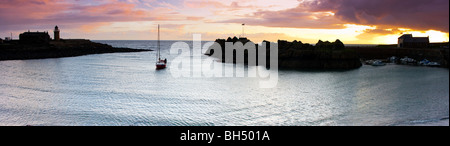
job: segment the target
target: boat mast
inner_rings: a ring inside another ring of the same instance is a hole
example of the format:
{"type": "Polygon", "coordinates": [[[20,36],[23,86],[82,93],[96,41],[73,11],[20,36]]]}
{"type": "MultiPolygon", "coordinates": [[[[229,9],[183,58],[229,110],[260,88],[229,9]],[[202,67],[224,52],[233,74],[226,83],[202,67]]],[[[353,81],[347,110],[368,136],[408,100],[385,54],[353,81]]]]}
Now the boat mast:
{"type": "Polygon", "coordinates": [[[160,27],[158,23],[158,43],[157,41],[158,49],[158,62],[160,59],[160,27]]]}

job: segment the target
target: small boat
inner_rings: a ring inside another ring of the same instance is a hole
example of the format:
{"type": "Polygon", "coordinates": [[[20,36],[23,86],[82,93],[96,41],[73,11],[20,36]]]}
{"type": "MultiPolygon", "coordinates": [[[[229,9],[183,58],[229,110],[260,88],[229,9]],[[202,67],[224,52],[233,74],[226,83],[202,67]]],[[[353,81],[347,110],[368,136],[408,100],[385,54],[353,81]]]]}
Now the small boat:
{"type": "Polygon", "coordinates": [[[425,59],[421,61],[417,64],[419,65],[428,66],[430,63],[430,61],[426,59],[425,59]]]}
{"type": "Polygon", "coordinates": [[[158,58],[156,62],[156,69],[162,69],[166,68],[167,60],[168,59],[161,59],[160,46],[160,27],[158,23],[158,47],[157,58],[158,58]]]}
{"type": "Polygon", "coordinates": [[[407,57],[406,55],[405,57],[400,59],[402,65],[403,64],[416,64],[417,61],[415,59],[407,57]]]}
{"type": "Polygon", "coordinates": [[[441,66],[441,64],[437,62],[430,62],[427,66],[433,67],[437,67],[441,66]]]}
{"type": "Polygon", "coordinates": [[[389,58],[389,62],[392,63],[396,63],[397,61],[397,57],[395,56],[393,56],[389,58]]]}
{"type": "Polygon", "coordinates": [[[440,63],[436,62],[432,62],[426,59],[425,59],[421,61],[417,64],[420,65],[425,66],[436,67],[440,66],[440,63]]]}
{"type": "Polygon", "coordinates": [[[156,62],[156,69],[162,69],[166,68],[166,60],[160,60],[156,62]]]}
{"type": "Polygon", "coordinates": [[[366,60],[365,63],[367,65],[372,65],[374,61],[375,60],[366,60]]]}
{"type": "Polygon", "coordinates": [[[387,64],[379,60],[375,60],[374,62],[373,60],[372,66],[383,66],[387,64]]]}

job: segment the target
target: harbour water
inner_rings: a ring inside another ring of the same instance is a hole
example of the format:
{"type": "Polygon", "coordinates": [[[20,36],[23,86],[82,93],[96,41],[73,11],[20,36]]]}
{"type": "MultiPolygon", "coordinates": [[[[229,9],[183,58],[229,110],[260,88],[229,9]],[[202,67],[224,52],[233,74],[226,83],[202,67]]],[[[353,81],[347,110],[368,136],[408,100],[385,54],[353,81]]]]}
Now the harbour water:
{"type": "MultiPolygon", "coordinates": [[[[274,88],[258,88],[259,79],[244,77],[213,78],[173,77],[170,68],[163,70],[155,70],[156,52],[148,52],[99,54],[74,57],[50,59],[0,61],[0,125],[118,125],[122,126],[135,125],[165,126],[180,125],[254,125],[258,126],[269,125],[415,125],[438,121],[449,116],[449,70],[444,68],[408,66],[389,64],[381,67],[363,66],[358,69],[346,71],[316,71],[278,70],[278,85],[274,88]]],[[[139,49],[156,49],[156,41],[95,41],[110,44],[117,47],[127,47],[139,49]]],[[[169,49],[175,41],[162,41],[162,55],[168,58],[170,64],[178,55],[169,55],[169,49]]],[[[234,64],[224,64],[224,68],[233,69],[234,64]]],[[[202,60],[212,59],[201,55],[202,60]]],[[[189,68],[198,68],[195,63],[189,68]]],[[[185,41],[192,47],[193,42],[185,41]]],[[[254,67],[244,67],[245,71],[254,67]]]]}

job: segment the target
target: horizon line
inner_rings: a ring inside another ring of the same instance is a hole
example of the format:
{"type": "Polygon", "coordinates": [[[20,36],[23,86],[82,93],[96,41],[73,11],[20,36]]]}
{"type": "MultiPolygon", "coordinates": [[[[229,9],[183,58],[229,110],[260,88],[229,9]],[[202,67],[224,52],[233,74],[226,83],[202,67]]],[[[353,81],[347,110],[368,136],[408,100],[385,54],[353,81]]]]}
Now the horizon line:
{"type": "MultiPolygon", "coordinates": [[[[127,40],[116,40],[118,39],[111,40],[95,39],[89,39],[87,40],[98,41],[158,41],[156,40],[146,40],[144,39],[140,40],[131,40],[133,39],[127,40]]],[[[385,44],[381,43],[367,44],[355,44],[349,43],[345,43],[343,44],[354,45],[398,45],[396,44],[385,44]]],[[[182,42],[189,41],[193,41],[191,40],[159,40],[162,41],[184,41],[182,42]]],[[[429,42],[432,43],[450,43],[448,42],[429,42]]],[[[214,41],[208,40],[204,41],[207,42],[214,42],[215,40],[214,41]]],[[[310,44],[314,44],[312,43],[307,43],[310,44]]],[[[278,40],[283,40],[281,39],[280,39],[278,40]]],[[[271,40],[270,42],[272,42],[271,40]]],[[[306,44],[305,42],[304,44],[306,44]]]]}

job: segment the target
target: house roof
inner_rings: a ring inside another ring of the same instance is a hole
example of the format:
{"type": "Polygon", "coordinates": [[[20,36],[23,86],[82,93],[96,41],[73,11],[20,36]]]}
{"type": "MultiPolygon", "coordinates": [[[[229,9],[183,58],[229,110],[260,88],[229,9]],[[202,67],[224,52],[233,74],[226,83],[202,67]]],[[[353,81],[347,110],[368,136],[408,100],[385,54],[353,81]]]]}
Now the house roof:
{"type": "Polygon", "coordinates": [[[413,34],[403,34],[403,35],[399,37],[399,39],[410,38],[414,37],[411,35],[413,34]]]}
{"type": "Polygon", "coordinates": [[[425,42],[429,43],[429,37],[412,37],[412,34],[405,34],[398,38],[399,39],[403,39],[403,42],[425,42]]]}

